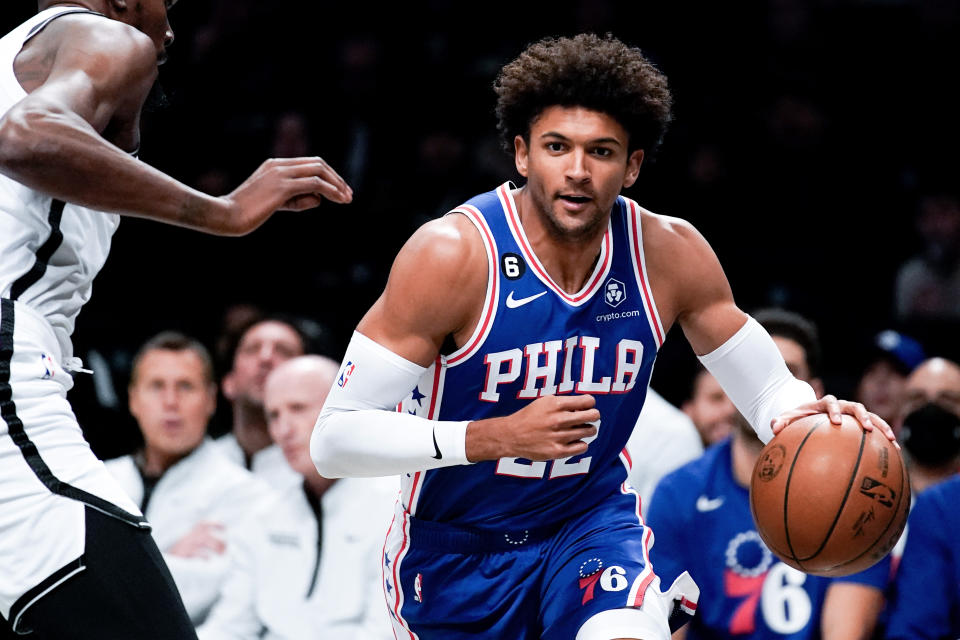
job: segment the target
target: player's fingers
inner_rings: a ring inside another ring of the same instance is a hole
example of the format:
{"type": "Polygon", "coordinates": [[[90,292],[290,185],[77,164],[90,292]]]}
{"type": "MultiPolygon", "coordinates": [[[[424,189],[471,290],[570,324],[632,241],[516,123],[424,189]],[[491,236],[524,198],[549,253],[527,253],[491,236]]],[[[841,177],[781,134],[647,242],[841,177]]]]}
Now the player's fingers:
{"type": "Polygon", "coordinates": [[[591,395],[575,395],[571,396],[554,396],[556,399],[557,407],[562,410],[581,410],[593,408],[596,404],[596,399],[591,395]]]}
{"type": "Polygon", "coordinates": [[[588,410],[562,412],[556,424],[557,428],[564,429],[575,426],[598,422],[600,419],[600,414],[598,410],[594,409],[586,409],[588,410]]]}
{"type": "Polygon", "coordinates": [[[288,179],[286,183],[287,189],[287,197],[285,201],[297,196],[312,194],[322,196],[334,202],[342,204],[349,203],[352,199],[352,195],[344,192],[341,189],[318,176],[308,176],[306,177],[288,179]]]}
{"type": "Polygon", "coordinates": [[[335,185],[344,192],[352,196],[352,189],[347,183],[326,161],[319,157],[301,157],[301,158],[276,159],[276,167],[292,173],[292,177],[304,177],[310,175],[319,175],[329,182],[335,185]]]}
{"type": "Polygon", "coordinates": [[[581,440],[580,439],[561,445],[559,448],[559,455],[555,456],[558,458],[575,456],[585,453],[588,449],[589,445],[581,440]]]}
{"type": "Polygon", "coordinates": [[[823,412],[819,405],[799,408],[785,412],[771,421],[771,428],[774,435],[778,434],[791,423],[801,418],[823,412]]]}
{"type": "Polygon", "coordinates": [[[324,201],[322,197],[312,194],[296,196],[282,205],[281,210],[298,212],[308,210],[319,206],[324,201]]]}
{"type": "Polygon", "coordinates": [[[824,396],[820,399],[821,411],[827,414],[831,422],[837,425],[842,424],[842,413],[840,403],[836,397],[830,394],[824,396]]]}
{"type": "Polygon", "coordinates": [[[853,415],[861,425],[865,431],[871,431],[874,426],[871,416],[863,404],[856,402],[845,401],[841,403],[842,413],[853,415]]]}
{"type": "Polygon", "coordinates": [[[885,437],[892,442],[897,449],[901,448],[890,425],[882,418],[876,414],[870,413],[873,424],[878,427],[885,437]]]}

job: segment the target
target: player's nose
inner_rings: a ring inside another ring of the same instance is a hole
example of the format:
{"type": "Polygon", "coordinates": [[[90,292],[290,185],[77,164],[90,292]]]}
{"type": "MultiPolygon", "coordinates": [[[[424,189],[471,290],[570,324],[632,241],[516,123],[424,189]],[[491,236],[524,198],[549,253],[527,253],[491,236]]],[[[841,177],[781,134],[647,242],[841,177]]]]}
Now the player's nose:
{"type": "Polygon", "coordinates": [[[590,176],[586,161],[586,155],[583,149],[576,149],[570,156],[570,161],[567,167],[566,176],[571,179],[578,182],[582,182],[588,180],[590,176]]]}

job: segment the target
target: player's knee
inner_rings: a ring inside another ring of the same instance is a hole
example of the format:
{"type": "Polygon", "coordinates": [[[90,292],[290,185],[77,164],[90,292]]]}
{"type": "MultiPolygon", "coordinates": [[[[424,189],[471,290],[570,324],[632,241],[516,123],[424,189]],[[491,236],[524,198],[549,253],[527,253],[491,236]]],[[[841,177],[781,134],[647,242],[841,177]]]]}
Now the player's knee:
{"type": "Polygon", "coordinates": [[[629,607],[604,611],[594,615],[583,624],[577,633],[576,640],[670,640],[669,628],[665,618],[661,620],[653,613],[637,608],[629,607]]]}

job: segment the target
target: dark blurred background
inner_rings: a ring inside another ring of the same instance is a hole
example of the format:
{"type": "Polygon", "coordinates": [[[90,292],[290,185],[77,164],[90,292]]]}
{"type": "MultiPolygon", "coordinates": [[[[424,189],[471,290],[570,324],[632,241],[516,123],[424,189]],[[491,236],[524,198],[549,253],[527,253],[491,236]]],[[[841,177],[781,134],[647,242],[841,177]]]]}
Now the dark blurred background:
{"type": "MultiPolygon", "coordinates": [[[[300,314],[325,324],[341,351],[360,316],[379,294],[396,251],[419,224],[517,175],[495,139],[493,80],[498,69],[534,39],[587,31],[612,34],[644,50],[668,76],[675,96],[675,120],[660,151],[627,194],[655,212],[689,219],[707,237],[724,265],[739,305],[746,310],[778,304],[816,320],[824,340],[827,391],[849,395],[866,342],[880,329],[895,327],[916,336],[932,354],[960,357],[960,344],[954,338],[960,307],[960,217],[956,169],[960,4],[952,0],[759,0],[729,3],[583,1],[452,3],[437,0],[389,4],[238,0],[181,0],[170,13],[177,39],[160,74],[166,104],[149,110],[144,119],[141,158],[180,180],[216,195],[231,191],[268,156],[322,155],[352,184],[357,198],[347,207],[327,203],[311,212],[280,214],[243,239],[222,239],[127,218],[117,233],[112,254],[77,324],[76,353],[113,372],[112,385],[81,378],[71,398],[97,449],[110,449],[110,427],[100,411],[114,388],[116,414],[125,416],[123,395],[130,355],[142,341],[163,329],[180,329],[214,345],[229,310],[243,303],[300,314]]],[[[677,403],[687,384],[692,356],[678,329],[672,330],[658,362],[653,386],[677,403]]],[[[36,10],[33,1],[5,2],[2,27],[9,30],[36,10]]]]}

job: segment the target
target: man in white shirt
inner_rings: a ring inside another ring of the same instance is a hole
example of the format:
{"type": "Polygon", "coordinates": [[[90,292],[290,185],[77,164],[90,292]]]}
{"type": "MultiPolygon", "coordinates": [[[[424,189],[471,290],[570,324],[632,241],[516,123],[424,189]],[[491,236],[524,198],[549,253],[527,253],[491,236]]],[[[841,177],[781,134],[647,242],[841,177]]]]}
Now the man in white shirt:
{"type": "Polygon", "coordinates": [[[216,395],[210,355],[200,343],[179,333],[164,332],[146,342],[134,359],[129,390],[130,410],[138,422],[144,441],[143,447],[134,454],[108,461],[107,468],[153,526],[153,535],[167,562],[193,623],[201,622],[218,596],[228,563],[225,556],[227,535],[246,515],[252,506],[273,496],[272,488],[220,454],[212,441],[205,437],[208,422],[215,408],[216,395]]]}
{"type": "Polygon", "coordinates": [[[267,376],[281,363],[305,353],[307,339],[297,326],[294,319],[276,315],[266,315],[254,319],[237,334],[236,342],[232,345],[229,370],[222,379],[222,392],[231,405],[232,419],[231,432],[214,441],[220,452],[237,464],[243,466],[275,488],[281,491],[299,482],[299,476],[290,469],[278,447],[271,441],[264,412],[264,387],[267,376]]]}
{"type": "Polygon", "coordinates": [[[302,356],[281,364],[267,379],[265,401],[270,432],[290,466],[303,477],[301,483],[288,489],[278,501],[258,510],[231,540],[230,557],[232,564],[221,598],[198,633],[203,640],[240,640],[260,638],[293,640],[322,637],[344,640],[372,640],[393,638],[380,584],[382,547],[399,487],[397,477],[332,480],[319,476],[311,460],[309,445],[311,431],[340,365],[321,356],[302,356]]]}

